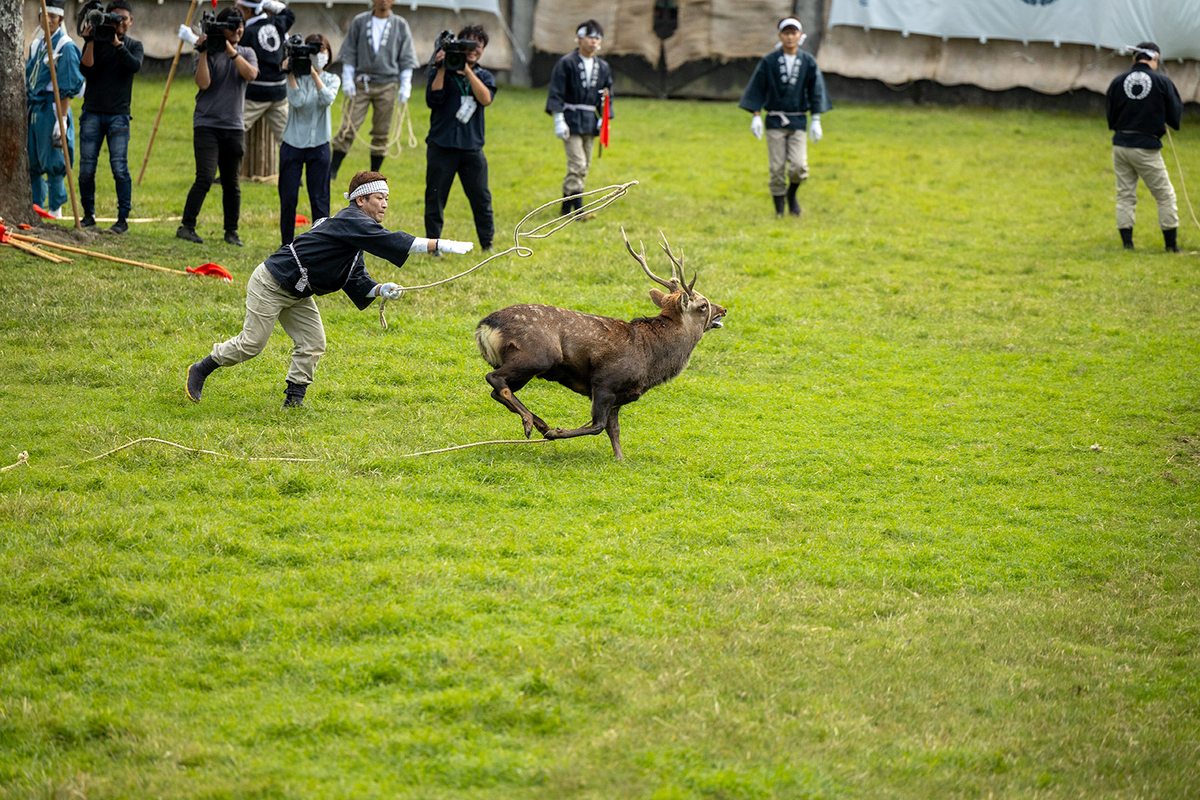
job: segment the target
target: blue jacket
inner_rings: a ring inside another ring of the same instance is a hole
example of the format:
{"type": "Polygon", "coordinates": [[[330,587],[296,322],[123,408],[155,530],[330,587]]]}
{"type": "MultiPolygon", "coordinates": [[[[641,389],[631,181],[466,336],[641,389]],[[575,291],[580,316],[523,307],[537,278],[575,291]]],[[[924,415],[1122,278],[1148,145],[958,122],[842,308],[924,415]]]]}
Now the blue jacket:
{"type": "MultiPolygon", "coordinates": [[[[51,38],[55,56],[55,71],[61,98],[77,97],[84,88],[84,79],[80,69],[81,51],[61,26],[51,38]]],[[[39,104],[53,99],[53,90],[44,34],[39,31],[31,44],[25,70],[26,78],[27,101],[31,104],[39,104]]]]}

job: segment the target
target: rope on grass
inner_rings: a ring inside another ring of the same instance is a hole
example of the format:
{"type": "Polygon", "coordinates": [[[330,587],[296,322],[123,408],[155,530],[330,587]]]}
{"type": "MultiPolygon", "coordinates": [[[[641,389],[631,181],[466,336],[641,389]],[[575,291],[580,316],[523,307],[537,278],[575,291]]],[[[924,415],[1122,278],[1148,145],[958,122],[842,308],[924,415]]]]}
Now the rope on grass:
{"type": "MultiPolygon", "coordinates": [[[[466,270],[450,277],[428,284],[399,288],[400,297],[406,292],[432,288],[449,283],[470,274],[493,260],[512,253],[522,258],[530,257],[534,251],[521,243],[522,236],[529,239],[542,239],[547,238],[571,223],[589,216],[613,203],[628,192],[629,188],[638,184],[637,179],[623,184],[616,184],[556,199],[539,205],[523,217],[514,228],[513,234],[514,246],[492,255],[466,270]],[[603,196],[587,201],[578,209],[545,222],[529,231],[521,231],[522,226],[537,213],[558,203],[599,194],[603,196]]],[[[384,311],[388,300],[384,297],[379,310],[380,325],[384,330],[388,327],[384,311]]]]}
{"type": "Polygon", "coordinates": [[[1196,214],[1189,198],[1180,161],[1175,147],[1171,135],[1169,127],[1167,129],[1167,135],[1177,167],[1180,179],[1181,187],[1190,212],[1193,220],[1199,229],[1200,227],[1200,220],[1197,220],[1196,214]]]}
{"type": "Polygon", "coordinates": [[[141,443],[148,442],[158,443],[186,451],[248,461],[313,462],[317,462],[321,459],[286,457],[258,457],[240,456],[209,450],[188,447],[165,440],[152,437],[143,437],[73,465],[77,466],[104,458],[125,449],[141,443]]]}
{"type": "Polygon", "coordinates": [[[29,455],[27,451],[22,451],[18,456],[18,461],[13,464],[0,468],[0,472],[11,470],[19,466],[28,464],[29,455]]]}
{"type": "Polygon", "coordinates": [[[543,444],[556,440],[546,439],[519,439],[515,440],[494,440],[484,441],[420,452],[399,455],[403,458],[413,457],[447,452],[475,447],[484,445],[503,444],[543,444]]]}

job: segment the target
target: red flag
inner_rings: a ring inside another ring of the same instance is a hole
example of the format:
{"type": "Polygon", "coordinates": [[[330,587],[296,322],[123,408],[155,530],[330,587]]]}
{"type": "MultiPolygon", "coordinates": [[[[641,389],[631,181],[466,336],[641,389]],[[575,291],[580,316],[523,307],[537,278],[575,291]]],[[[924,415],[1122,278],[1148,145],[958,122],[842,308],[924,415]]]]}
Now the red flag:
{"type": "Polygon", "coordinates": [[[602,120],[600,132],[600,143],[605,147],[609,147],[610,131],[611,103],[611,98],[610,94],[606,92],[604,98],[604,103],[602,120]]]}

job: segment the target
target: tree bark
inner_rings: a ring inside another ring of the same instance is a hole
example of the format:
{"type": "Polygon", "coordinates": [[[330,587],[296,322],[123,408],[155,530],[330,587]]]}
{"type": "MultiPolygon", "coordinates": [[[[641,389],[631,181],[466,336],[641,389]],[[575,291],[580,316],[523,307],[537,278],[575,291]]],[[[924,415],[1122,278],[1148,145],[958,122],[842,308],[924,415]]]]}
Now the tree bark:
{"type": "Polygon", "coordinates": [[[22,0],[0,0],[0,214],[9,228],[20,222],[34,223],[29,173],[27,144],[27,131],[28,117],[26,100],[24,66],[25,62],[22,0]]]}

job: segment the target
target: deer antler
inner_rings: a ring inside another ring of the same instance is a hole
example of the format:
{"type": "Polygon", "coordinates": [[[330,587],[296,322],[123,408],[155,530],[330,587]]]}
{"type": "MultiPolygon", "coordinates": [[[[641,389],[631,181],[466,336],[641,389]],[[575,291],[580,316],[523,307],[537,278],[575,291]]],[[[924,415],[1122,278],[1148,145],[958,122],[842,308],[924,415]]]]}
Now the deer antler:
{"type": "Polygon", "coordinates": [[[673,265],[673,276],[677,266],[678,270],[680,287],[687,293],[690,298],[693,294],[693,288],[699,273],[694,271],[693,279],[689,285],[686,281],[682,250],[680,257],[676,258],[672,252],[664,233],[660,229],[660,235],[662,239],[660,246],[668,256],[673,265]]]}
{"type": "Polygon", "coordinates": [[[674,270],[672,282],[665,281],[651,272],[646,261],[644,249],[644,244],[640,244],[642,253],[640,255],[634,251],[628,239],[622,225],[621,232],[627,248],[630,254],[641,266],[645,272],[652,280],[666,288],[671,292],[676,291],[678,287],[674,284],[674,270]]]}

